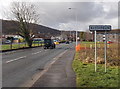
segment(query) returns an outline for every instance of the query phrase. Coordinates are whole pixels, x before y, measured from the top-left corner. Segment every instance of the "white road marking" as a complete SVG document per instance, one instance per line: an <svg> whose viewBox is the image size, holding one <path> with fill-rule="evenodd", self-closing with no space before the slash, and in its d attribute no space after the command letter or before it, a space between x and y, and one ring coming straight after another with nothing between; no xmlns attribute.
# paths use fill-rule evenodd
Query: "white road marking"
<svg viewBox="0 0 120 89"><path fill-rule="evenodd" d="M32 53L32 55L40 53L42 51L38 51L40 52Z"/></svg>
<svg viewBox="0 0 120 89"><path fill-rule="evenodd" d="M18 57L18 58L7 61L5 62L8 63L19 60L20 59L27 57L28 56L21 56L23 57ZM39 51L35 53L32 53L32 55L37 54L43 51Z"/></svg>
<svg viewBox="0 0 120 89"><path fill-rule="evenodd" d="M5 62L8 63L19 60L20 59L25 58L27 56L23 56L15 59L13 59Z"/></svg>

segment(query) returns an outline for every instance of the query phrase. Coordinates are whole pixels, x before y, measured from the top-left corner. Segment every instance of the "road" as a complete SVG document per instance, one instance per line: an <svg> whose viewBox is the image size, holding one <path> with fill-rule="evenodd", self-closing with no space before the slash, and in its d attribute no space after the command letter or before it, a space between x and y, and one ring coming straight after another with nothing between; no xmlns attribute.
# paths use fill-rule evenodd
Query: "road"
<svg viewBox="0 0 120 89"><path fill-rule="evenodd" d="M29 81L35 79L33 79L36 74L41 72L47 68L47 66L54 62L55 60L58 56L62 56L63 53L65 53L65 51L71 49L69 48L74 48L75 44L73 43L69 44L63 44L57 45L56 49L46 49L46 50L41 47L28 49L20 50L15 51L17 52L7 53L3 53L2 56L2 61L3 65L2 66L3 75L2 77L3 79L2 84L3 82L3 87L25 87L24 85Z"/></svg>

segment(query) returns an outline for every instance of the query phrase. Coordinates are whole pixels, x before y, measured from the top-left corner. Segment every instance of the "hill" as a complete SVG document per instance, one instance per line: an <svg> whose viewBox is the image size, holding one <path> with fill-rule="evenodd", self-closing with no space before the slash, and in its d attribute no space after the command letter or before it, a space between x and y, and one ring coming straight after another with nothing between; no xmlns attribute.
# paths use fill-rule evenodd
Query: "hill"
<svg viewBox="0 0 120 89"><path fill-rule="evenodd" d="M34 34L44 36L56 36L60 35L60 31L55 29L40 25L34 24L30 24L31 31L32 29L34 33ZM6 20L2 20L2 34L6 35L9 34L17 34L19 31L19 26L17 21Z"/></svg>

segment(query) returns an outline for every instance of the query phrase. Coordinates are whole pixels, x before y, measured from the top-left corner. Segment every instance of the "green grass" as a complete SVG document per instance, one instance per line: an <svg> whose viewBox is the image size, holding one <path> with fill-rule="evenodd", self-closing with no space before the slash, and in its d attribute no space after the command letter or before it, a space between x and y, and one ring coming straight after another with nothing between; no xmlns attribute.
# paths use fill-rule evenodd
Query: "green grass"
<svg viewBox="0 0 120 89"><path fill-rule="evenodd" d="M80 51L76 52L75 58L73 62L73 68L76 74L76 77L77 87L118 87L118 79L119 81L118 74L119 74L118 71L120 68L118 68L119 63L118 48L118 43L114 43L107 45L110 47L107 50L107 73L105 73L105 71L104 64L100 63L102 64L97 64L97 72L95 72L94 65L94 42L93 43L89 42L82 42L81 44L80 42L80 47L85 47L85 46L90 49L81 49ZM102 58L104 61L104 43L97 43L97 55L99 61ZM93 60L92 62L89 62L85 61L86 59L89 60ZM92 45L92 49L91 50L90 45Z"/></svg>
<svg viewBox="0 0 120 89"><path fill-rule="evenodd" d="M25 47L25 44L12 44L12 49L15 49ZM11 48L10 44L6 44L1 46L2 50L7 50L11 49Z"/></svg>
<svg viewBox="0 0 120 89"><path fill-rule="evenodd" d="M12 44L12 49L23 48L24 47L28 47L27 43L26 45L24 44ZM11 49L11 48L10 44L3 44L5 45L1 45L1 49L0 50L7 50ZM34 43L32 44L33 48L35 46L41 46L41 44L38 45L38 43ZM43 43L42 45L44 45Z"/></svg>
<svg viewBox="0 0 120 89"><path fill-rule="evenodd" d="M98 66L97 64L97 72L94 71L94 64L90 63L86 64L88 63L82 63L81 61L77 60L78 56L77 54L75 57L75 60L73 62L73 68L76 73L76 77L77 87L118 87L118 68L116 67L108 67L107 69L107 73L104 72L104 65L99 64Z"/></svg>

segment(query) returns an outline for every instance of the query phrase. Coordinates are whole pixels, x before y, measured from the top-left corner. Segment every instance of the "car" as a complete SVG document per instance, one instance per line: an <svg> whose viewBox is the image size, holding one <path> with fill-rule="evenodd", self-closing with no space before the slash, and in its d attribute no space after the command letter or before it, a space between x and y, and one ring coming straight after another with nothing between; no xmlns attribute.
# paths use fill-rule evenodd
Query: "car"
<svg viewBox="0 0 120 89"><path fill-rule="evenodd" d="M57 42L53 42L57 45L60 44L60 43L56 41Z"/></svg>
<svg viewBox="0 0 120 89"><path fill-rule="evenodd" d="M51 39L44 39L44 49L50 49L48 48L54 49L56 46L53 40Z"/></svg>
<svg viewBox="0 0 120 89"><path fill-rule="evenodd" d="M5 44L10 44L11 42L12 41L9 40L5 41Z"/></svg>
<svg viewBox="0 0 120 89"><path fill-rule="evenodd" d="M112 41L107 41L108 44L113 43Z"/></svg>
<svg viewBox="0 0 120 89"><path fill-rule="evenodd" d="M69 44L69 41L66 41L66 44Z"/></svg>
<svg viewBox="0 0 120 89"><path fill-rule="evenodd" d="M67 40L62 40L58 43L65 43L66 41Z"/></svg>
<svg viewBox="0 0 120 89"><path fill-rule="evenodd" d="M57 40L53 40L56 45L60 44Z"/></svg>

